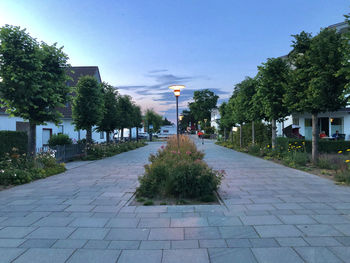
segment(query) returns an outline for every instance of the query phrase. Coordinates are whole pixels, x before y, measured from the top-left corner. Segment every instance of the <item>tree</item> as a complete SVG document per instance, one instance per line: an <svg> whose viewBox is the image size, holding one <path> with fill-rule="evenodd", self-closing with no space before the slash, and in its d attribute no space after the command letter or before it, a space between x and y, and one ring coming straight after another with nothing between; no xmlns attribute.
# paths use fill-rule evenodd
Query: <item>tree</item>
<svg viewBox="0 0 350 263"><path fill-rule="evenodd" d="M81 129L86 130L86 138L88 143L92 143L92 127L100 123L104 116L104 99L102 87L97 81L95 77L86 75L80 78L77 84L76 91L76 96L74 100L72 111L73 111L73 122L77 129Z"/></svg>
<svg viewBox="0 0 350 263"><path fill-rule="evenodd" d="M194 118L191 112L192 111L187 110L183 110L181 115L183 116L182 120L179 123L180 131L184 131L188 128L186 127L191 127L194 122Z"/></svg>
<svg viewBox="0 0 350 263"><path fill-rule="evenodd" d="M224 102L220 105L219 110L220 114L219 127L222 132L223 132L225 142L227 139L227 130L230 130L233 125L231 121L231 118L229 108L227 103L225 102Z"/></svg>
<svg viewBox="0 0 350 263"><path fill-rule="evenodd" d="M118 96L118 109L120 116L118 123L118 129L122 130L121 131L121 135L120 138L123 139L124 137L124 128L131 128L133 124L132 120L133 116L133 105L131 97L127 95L121 95L123 96Z"/></svg>
<svg viewBox="0 0 350 263"><path fill-rule="evenodd" d="M327 28L320 31L318 35L314 37L304 32L298 35L294 36L295 39L292 46L294 48L289 57L294 68L291 73L291 85L288 86L285 100L292 111L299 112L308 112L312 114L312 160L315 164L318 160L318 150L317 146L318 132L318 114L324 112L331 111L336 111L340 108L345 106L348 100L346 94L348 93L347 86L348 82L345 69L349 69L348 50L349 52L349 39L343 36L332 29Z"/></svg>
<svg viewBox="0 0 350 263"><path fill-rule="evenodd" d="M193 98L194 102L189 103L189 107L192 115L193 115L194 119L196 122L200 121L204 124L204 119L210 120L211 116L211 110L216 107L217 101L219 97L213 92L207 89L196 91L195 90Z"/></svg>
<svg viewBox="0 0 350 263"><path fill-rule="evenodd" d="M117 98L118 96L118 91L106 82L102 82L102 90L104 103L104 107L103 116L99 123L98 124L96 130L100 132L106 132L106 138L108 144L110 141L110 133L113 133L115 129L117 129L118 125L118 121L121 117L118 110Z"/></svg>
<svg viewBox="0 0 350 263"><path fill-rule="evenodd" d="M136 137L137 141L139 140L138 131L139 128L142 128L142 115L140 106L137 105L133 105L133 116L132 120L133 122L133 126L136 127Z"/></svg>
<svg viewBox="0 0 350 263"><path fill-rule="evenodd" d="M163 126L167 125L171 125L174 124L165 117L163 121L162 120L162 125L165 125Z"/></svg>
<svg viewBox="0 0 350 263"><path fill-rule="evenodd" d="M69 77L65 74L68 66L67 62L68 58L61 48L55 45L48 45L43 42L39 43L24 30L14 26L7 25L0 28L0 105L6 108L6 112L13 116L17 116L29 121L28 151L30 155L35 155L36 149L36 125L43 124L49 121L58 124L62 116L57 109L62 106L68 101L70 88L65 84Z"/></svg>
<svg viewBox="0 0 350 263"><path fill-rule="evenodd" d="M148 132L150 136L150 140L152 141L152 133L157 132L159 131L160 127L162 124L162 116L161 116L158 114L152 109L148 109L146 112L145 117L145 125L147 128L147 132Z"/></svg>
<svg viewBox="0 0 350 263"><path fill-rule="evenodd" d="M290 70L289 66L286 61L281 58L269 58L267 62L258 67L259 72L257 76L258 84L257 96L254 98L261 102L262 109L261 109L266 118L271 121L272 131L272 148L275 148L276 144L276 120L283 120L289 113L288 109L283 102L283 99L288 82L289 74Z"/></svg>

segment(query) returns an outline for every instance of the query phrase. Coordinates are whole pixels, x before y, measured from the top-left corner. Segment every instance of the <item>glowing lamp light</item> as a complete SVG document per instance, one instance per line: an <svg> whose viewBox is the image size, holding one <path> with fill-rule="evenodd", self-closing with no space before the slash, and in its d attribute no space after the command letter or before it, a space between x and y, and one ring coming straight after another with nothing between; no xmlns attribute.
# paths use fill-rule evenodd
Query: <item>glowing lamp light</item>
<svg viewBox="0 0 350 263"><path fill-rule="evenodd" d="M170 88L168 89L172 89L174 91L174 95L177 97L181 96L180 95L180 91L186 87L183 85L173 85L168 87Z"/></svg>

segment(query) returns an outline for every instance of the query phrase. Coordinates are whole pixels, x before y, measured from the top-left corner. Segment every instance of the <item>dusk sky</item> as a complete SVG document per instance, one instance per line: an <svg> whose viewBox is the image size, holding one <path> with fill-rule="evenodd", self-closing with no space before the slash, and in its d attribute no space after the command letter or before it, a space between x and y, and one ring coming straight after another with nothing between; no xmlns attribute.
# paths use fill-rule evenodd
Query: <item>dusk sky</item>
<svg viewBox="0 0 350 263"><path fill-rule="evenodd" d="M98 66L103 80L118 88L121 94L129 94L143 109L152 108L175 121L175 97L167 87L172 84L185 84L186 88L180 98L181 109L185 108L193 95L193 91L208 88L220 96L220 102L231 95L235 84L243 80L245 76L255 76L258 66L268 58L281 56L289 53L292 39L291 35L299 33L303 30L314 33L319 32L320 28L344 21L343 15L349 12L350 4L349 0L223 0L119 0L111 1L71 0L0 0L0 27L6 24L17 25L26 29L34 37L50 44L57 42L68 55L72 66Z"/></svg>

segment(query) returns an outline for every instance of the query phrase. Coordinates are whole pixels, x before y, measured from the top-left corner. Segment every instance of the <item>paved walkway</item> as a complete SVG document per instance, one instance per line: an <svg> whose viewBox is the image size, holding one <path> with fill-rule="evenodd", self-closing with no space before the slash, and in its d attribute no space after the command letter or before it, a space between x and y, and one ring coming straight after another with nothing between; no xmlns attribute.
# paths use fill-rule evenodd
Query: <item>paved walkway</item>
<svg viewBox="0 0 350 263"><path fill-rule="evenodd" d="M147 161L149 153L157 150L162 143L153 143L145 147L113 157L73 168L62 174L0 192L0 262L54 262L101 262L105 263L160 262L166 263L179 262L183 263L254 262L350 262L350 188L333 185L331 181L214 145L211 141L197 145L206 152L206 161L216 169L225 169L227 174L219 191L226 205L198 206L172 206L134 207L126 205L137 185L137 177L143 173L143 166Z"/></svg>

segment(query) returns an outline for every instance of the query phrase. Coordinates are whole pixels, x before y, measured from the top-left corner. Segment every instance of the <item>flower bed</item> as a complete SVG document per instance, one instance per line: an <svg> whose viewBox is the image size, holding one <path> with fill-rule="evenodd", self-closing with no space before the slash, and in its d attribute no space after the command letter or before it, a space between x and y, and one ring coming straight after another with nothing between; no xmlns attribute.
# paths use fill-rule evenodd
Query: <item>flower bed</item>
<svg viewBox="0 0 350 263"><path fill-rule="evenodd" d="M13 185L17 185L27 183L37 179L45 178L46 177L66 171L65 165L56 163L55 154L53 151L50 151L38 154L34 159L27 157L26 154L22 154L15 148L13 148L10 153L6 153L4 157L0 159L0 185L4 186Z"/></svg>
<svg viewBox="0 0 350 263"><path fill-rule="evenodd" d="M214 194L221 182L224 171L217 172L211 169L203 160L204 154L198 150L193 142L186 135L181 135L179 149L178 146L176 136L169 137L166 147L162 146L155 155L151 155L149 159L151 164L145 166L145 174L139 178L140 185L136 191L137 198L165 198L170 197L181 198L188 198L196 200L215 200Z"/></svg>

